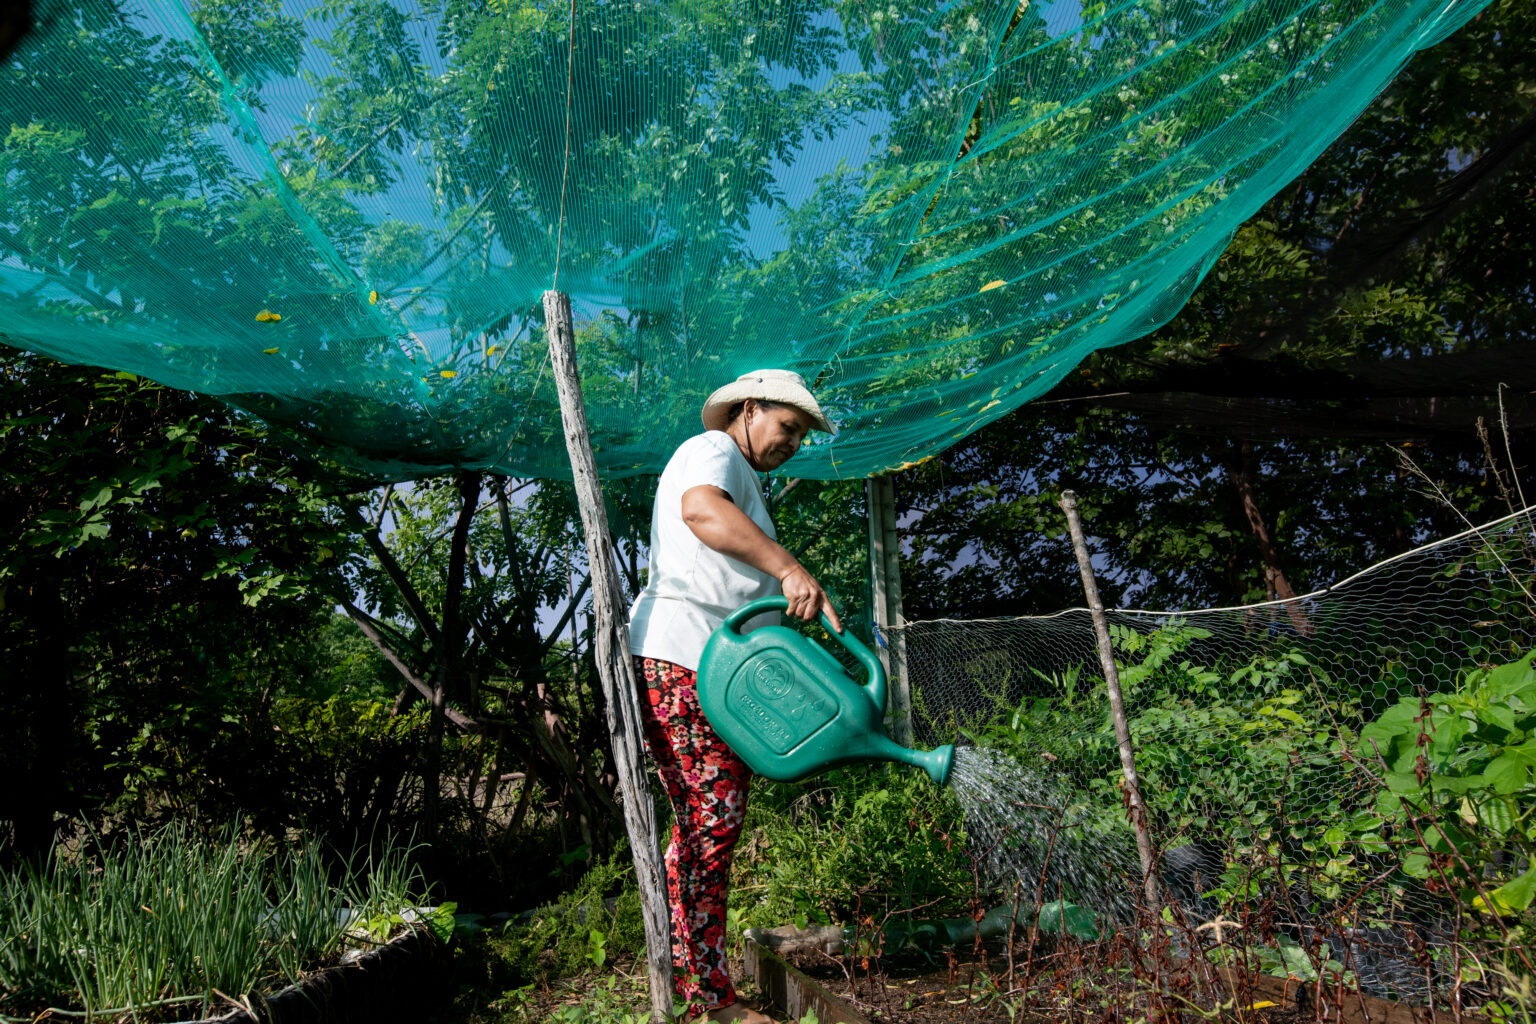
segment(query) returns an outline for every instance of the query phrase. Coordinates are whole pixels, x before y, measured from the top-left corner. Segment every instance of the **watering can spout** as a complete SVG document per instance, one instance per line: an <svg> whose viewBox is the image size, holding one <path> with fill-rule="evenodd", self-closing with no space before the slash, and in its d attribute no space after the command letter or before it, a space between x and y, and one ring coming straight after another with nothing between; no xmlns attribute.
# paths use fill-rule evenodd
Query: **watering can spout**
<svg viewBox="0 0 1536 1024"><path fill-rule="evenodd" d="M901 746L893 741L887 740L873 752L878 757L907 764L925 771L937 786L942 787L949 781L955 750L952 744L940 746L926 751Z"/></svg>
<svg viewBox="0 0 1536 1024"><path fill-rule="evenodd" d="M936 786L943 787L949 780L955 749L950 743L928 751L903 748L905 755L901 760L925 770Z"/></svg>
<svg viewBox="0 0 1536 1024"><path fill-rule="evenodd" d="M868 681L860 685L832 655L808 638L782 626L768 626L744 634L740 631L747 619L766 611L785 609L787 602L780 596L753 601L727 616L703 650L698 673L698 694L704 714L719 735L755 773L779 781L797 781L840 764L883 760L898 761L923 769L939 787L948 783L955 751L951 745L923 752L895 744L884 732L883 719L887 693L885 671L878 658L850 634L834 632L823 614L823 624L863 667Z"/></svg>

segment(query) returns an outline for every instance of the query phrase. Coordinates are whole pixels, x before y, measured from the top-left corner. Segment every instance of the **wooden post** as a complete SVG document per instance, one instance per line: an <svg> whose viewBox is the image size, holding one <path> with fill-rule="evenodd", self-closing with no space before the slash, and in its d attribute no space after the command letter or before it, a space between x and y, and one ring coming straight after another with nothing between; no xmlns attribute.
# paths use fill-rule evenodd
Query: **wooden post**
<svg viewBox="0 0 1536 1024"><path fill-rule="evenodd" d="M886 669L890 685L889 729L891 737L898 743L910 746L912 742L910 683L906 664L904 635L898 627L903 625L898 536L895 520L893 479L889 476L866 478L869 543L872 588L870 613L889 646L877 648L879 656Z"/></svg>
<svg viewBox="0 0 1536 1024"><path fill-rule="evenodd" d="M624 816L639 885L646 938L653 1022L669 1020L673 999L670 925L653 803L645 772L639 696L629 644L627 613L620 600L621 587L614 561L614 550L590 441L578 371L569 297L553 289L542 294L552 369L559 393L562 420L587 547L595 612L594 646L598 673L602 682Z"/></svg>
<svg viewBox="0 0 1536 1024"><path fill-rule="evenodd" d="M1150 835L1148 818L1142 798L1132 742L1105 612L1099 595L1078 513L1077 497L1072 490L1064 490L1060 506L1065 513L1097 641L1102 668L1105 676L1124 780L1128 812L1134 827L1148 911L1155 918L1162 912L1154 852Z"/></svg>

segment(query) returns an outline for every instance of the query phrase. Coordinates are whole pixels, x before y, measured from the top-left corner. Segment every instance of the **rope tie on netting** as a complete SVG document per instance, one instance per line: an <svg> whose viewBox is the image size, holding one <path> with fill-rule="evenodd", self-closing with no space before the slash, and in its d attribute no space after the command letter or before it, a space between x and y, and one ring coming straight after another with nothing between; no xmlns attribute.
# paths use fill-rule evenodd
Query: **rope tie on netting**
<svg viewBox="0 0 1536 1024"><path fill-rule="evenodd" d="M564 149L557 229L557 244L552 289L558 292L558 281L563 241L563 230L569 165L574 71L574 26L575 0L570 0L568 12L568 52L567 85L565 111Z"/></svg>

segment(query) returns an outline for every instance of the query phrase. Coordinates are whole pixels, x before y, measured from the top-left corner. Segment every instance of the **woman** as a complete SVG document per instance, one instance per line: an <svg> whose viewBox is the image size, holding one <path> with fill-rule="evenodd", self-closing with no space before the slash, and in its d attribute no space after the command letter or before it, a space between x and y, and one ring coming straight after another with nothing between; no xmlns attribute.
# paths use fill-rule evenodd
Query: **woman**
<svg viewBox="0 0 1536 1024"><path fill-rule="evenodd" d="M750 772L705 721L697 697L696 672L704 644L726 615L750 600L783 593L791 615L811 622L824 610L839 633L842 627L821 585L775 538L758 475L776 469L794 456L809 430L834 431L799 374L772 369L750 372L712 393L702 409L705 432L681 444L660 477L652 519L649 582L631 610L631 651L647 690L642 704L648 745L675 812L672 835L665 858L672 927L674 972L678 995L701 1020L766 1024L770 1018L739 1004L727 970L725 920L731 856L742 827ZM776 614L751 619L748 629L772 623Z"/></svg>

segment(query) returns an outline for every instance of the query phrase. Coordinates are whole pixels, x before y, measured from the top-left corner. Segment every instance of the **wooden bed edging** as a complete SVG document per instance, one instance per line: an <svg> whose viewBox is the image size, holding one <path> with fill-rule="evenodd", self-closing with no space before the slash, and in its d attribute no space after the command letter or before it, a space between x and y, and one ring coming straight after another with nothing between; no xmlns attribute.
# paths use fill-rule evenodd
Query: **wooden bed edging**
<svg viewBox="0 0 1536 1024"><path fill-rule="evenodd" d="M1314 1019L1343 1022L1347 1024L1435 1024L1456 1019L1451 1011L1432 1008L1427 1005L1404 1003L1354 991L1346 991L1341 998L1326 985L1320 994L1317 984L1265 974L1239 972L1227 967L1216 968L1222 986L1231 997L1247 1007L1259 1002L1271 1002L1278 1008L1314 1013ZM1487 1024L1486 1018L1464 1011L1458 1017L1462 1024ZM1324 1007L1327 1017L1315 1013L1320 1003Z"/></svg>
<svg viewBox="0 0 1536 1024"><path fill-rule="evenodd" d="M429 928L418 926L386 944L338 966L322 969L267 997L251 995L249 1006L199 1024L386 1024L416 1022L439 1007L449 994L445 984L451 953Z"/></svg>
<svg viewBox="0 0 1536 1024"><path fill-rule="evenodd" d="M797 1019L812 1010L821 1024L870 1024L869 1020L846 1001L834 995L766 947L750 939L744 939L745 974L754 979L766 998L790 1016Z"/></svg>

